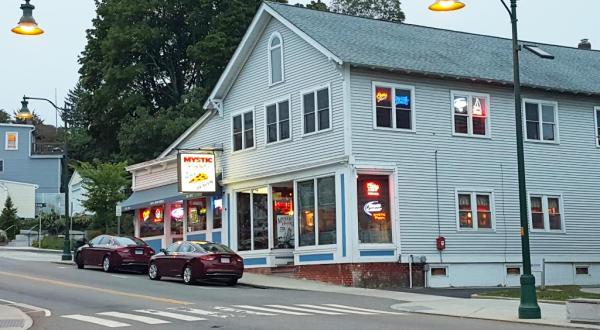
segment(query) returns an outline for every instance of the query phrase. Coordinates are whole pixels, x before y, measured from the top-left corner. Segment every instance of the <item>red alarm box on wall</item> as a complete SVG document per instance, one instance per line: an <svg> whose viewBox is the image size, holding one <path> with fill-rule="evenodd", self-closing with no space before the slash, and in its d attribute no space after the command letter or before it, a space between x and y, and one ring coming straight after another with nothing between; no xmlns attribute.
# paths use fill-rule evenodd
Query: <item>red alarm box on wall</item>
<svg viewBox="0 0 600 330"><path fill-rule="evenodd" d="M439 236L440 237L436 238L436 246L438 251L442 251L445 250L446 246L445 237Z"/></svg>

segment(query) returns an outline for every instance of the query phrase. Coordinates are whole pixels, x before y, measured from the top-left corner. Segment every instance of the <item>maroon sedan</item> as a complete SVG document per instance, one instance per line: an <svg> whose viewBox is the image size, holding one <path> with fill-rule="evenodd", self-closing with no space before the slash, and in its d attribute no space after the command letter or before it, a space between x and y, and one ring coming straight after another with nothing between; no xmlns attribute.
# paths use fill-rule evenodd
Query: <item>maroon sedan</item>
<svg viewBox="0 0 600 330"><path fill-rule="evenodd" d="M232 286L237 284L238 279L242 277L244 268L243 259L225 245L203 241L195 241L189 242L184 241L171 244L167 249L161 249L160 253L153 256L150 260L148 272L150 279L155 280L159 280L162 276L171 277L181 277L185 284L191 284L196 280L223 280L228 285Z"/></svg>
<svg viewBox="0 0 600 330"><path fill-rule="evenodd" d="M155 253L153 249L146 244L143 240L135 237L123 237L104 235L100 235L93 239L87 244L79 248L75 254L75 261L79 269L83 269L86 266L102 267L105 272L109 272L116 269L131 268L146 270L151 256Z"/></svg>

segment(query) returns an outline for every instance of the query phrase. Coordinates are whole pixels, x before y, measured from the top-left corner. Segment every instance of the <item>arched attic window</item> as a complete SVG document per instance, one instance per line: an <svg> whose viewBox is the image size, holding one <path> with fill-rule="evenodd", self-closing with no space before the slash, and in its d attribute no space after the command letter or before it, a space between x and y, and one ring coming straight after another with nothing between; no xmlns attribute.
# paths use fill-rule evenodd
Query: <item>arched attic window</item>
<svg viewBox="0 0 600 330"><path fill-rule="evenodd" d="M282 38L280 34L275 31L271 36L269 40L269 73L270 85L276 84L284 81L284 77L283 52L283 42Z"/></svg>

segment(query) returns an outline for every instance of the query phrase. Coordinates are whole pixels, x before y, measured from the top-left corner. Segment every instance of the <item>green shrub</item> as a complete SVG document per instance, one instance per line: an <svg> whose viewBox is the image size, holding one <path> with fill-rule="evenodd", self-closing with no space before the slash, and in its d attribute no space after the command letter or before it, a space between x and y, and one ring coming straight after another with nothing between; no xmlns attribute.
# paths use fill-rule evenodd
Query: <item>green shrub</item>
<svg viewBox="0 0 600 330"><path fill-rule="evenodd" d="M64 237L52 236L44 236L46 237L42 238L41 244L41 248L43 249L62 250L64 246ZM39 247L39 244L37 240L34 240L32 244L33 247ZM71 248L72 250L75 244L75 240L71 240Z"/></svg>
<svg viewBox="0 0 600 330"><path fill-rule="evenodd" d="M0 245L6 245L8 242L8 238L6 232L2 230L0 230Z"/></svg>

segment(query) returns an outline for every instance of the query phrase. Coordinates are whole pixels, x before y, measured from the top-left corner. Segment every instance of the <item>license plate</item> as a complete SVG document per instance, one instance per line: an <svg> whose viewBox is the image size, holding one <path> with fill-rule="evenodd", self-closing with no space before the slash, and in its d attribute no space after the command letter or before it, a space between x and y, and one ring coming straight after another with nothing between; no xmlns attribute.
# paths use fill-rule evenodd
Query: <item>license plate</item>
<svg viewBox="0 0 600 330"><path fill-rule="evenodd" d="M230 258L221 258L221 263L230 263Z"/></svg>
<svg viewBox="0 0 600 330"><path fill-rule="evenodd" d="M144 254L144 250L135 250L135 254L138 255L142 255Z"/></svg>

